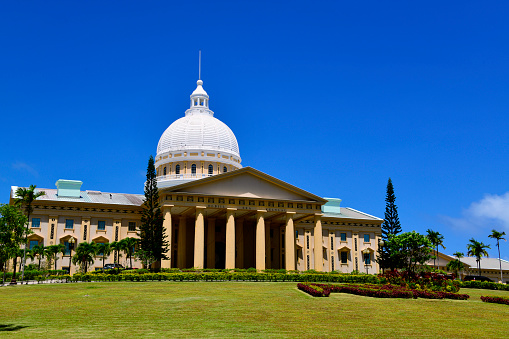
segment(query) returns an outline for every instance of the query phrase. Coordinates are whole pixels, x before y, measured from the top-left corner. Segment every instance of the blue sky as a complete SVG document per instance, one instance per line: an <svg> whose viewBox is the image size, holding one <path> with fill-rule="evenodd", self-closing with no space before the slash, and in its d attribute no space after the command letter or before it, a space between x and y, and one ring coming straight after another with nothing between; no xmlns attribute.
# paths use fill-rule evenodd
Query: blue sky
<svg viewBox="0 0 509 339"><path fill-rule="evenodd" d="M10 185L52 188L59 178L83 180L82 188L107 192L142 193L147 160L165 129L189 107L189 96L196 86L198 49L203 50L202 77L216 117L226 123L236 134L244 163L318 195L343 199L342 204L383 218L386 182L390 176L394 183L403 230L425 233L428 227L445 235L446 254L465 250L469 237L491 244L490 257L497 257L495 243L487 237L493 227L509 234L509 19L509 3L503 1L395 2L206 1L178 2L162 1L82 2L54 1L3 2L0 6L0 139L2 146L0 166L0 203L8 203ZM509 242L501 242L502 257L509 259Z"/></svg>

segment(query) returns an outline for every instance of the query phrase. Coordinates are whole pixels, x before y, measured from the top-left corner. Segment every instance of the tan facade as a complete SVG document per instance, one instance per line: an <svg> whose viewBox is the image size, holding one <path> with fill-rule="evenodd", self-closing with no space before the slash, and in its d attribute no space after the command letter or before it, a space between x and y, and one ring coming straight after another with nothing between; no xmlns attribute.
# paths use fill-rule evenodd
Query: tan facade
<svg viewBox="0 0 509 339"><path fill-rule="evenodd" d="M109 243L129 237L137 237L137 230L141 221L141 206L111 205L67 201L37 200L34 204L34 211L31 216L29 226L33 233L28 238L29 246L36 244L46 246L68 243L72 237L76 243L74 249L80 242L102 242ZM57 269L67 269L69 265L69 255L58 254ZM102 257L98 257L89 269L102 268ZM115 258L113 253L105 259L105 263L113 263ZM127 265L125 256L120 258L119 262ZM71 265L71 273L76 271L75 265ZM33 263L38 263L38 259L34 259ZM140 263L134 262L140 268ZM31 263L30 259L26 263Z"/></svg>
<svg viewBox="0 0 509 339"><path fill-rule="evenodd" d="M162 268L248 268L252 267L262 270L267 268L306 271L305 270L377 273L379 269L375 261L375 253L380 236L380 225L382 220L351 209L341 209L341 213L333 214L321 211L328 201L247 166L242 169L193 181L175 186L160 189L161 206L164 217L165 233L170 244L168 259L161 263ZM71 237L77 242L113 242L129 237L136 237L140 225L142 196L129 195L130 205L109 203L108 194L112 202L117 202L116 194L87 191L81 193L81 199L63 199L47 189L48 196L35 202L32 220L36 218L39 227L30 227L34 233L29 239L45 246L68 242ZM87 195L100 194L106 196L104 202L83 202ZM57 268L68 268L70 256L66 256L57 261ZM91 269L102 267L102 258L98 258ZM113 253L104 263L113 263ZM118 261L126 265L126 257ZM135 267L141 266L135 261Z"/></svg>

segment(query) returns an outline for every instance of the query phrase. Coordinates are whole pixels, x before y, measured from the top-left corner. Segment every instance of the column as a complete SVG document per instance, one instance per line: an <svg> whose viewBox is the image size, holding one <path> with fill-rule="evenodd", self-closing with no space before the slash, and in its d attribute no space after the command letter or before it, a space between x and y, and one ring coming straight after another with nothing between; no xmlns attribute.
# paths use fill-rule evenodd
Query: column
<svg viewBox="0 0 509 339"><path fill-rule="evenodd" d="M168 258L169 259L162 259L161 262L161 268L171 268L172 244L172 225L171 206L164 206L163 209L164 222L163 223L163 231L166 238L165 240L169 243L168 250L166 254Z"/></svg>
<svg viewBox="0 0 509 339"><path fill-rule="evenodd" d="M293 217L296 212L287 212L286 216L285 239L285 264L286 270L295 270L295 233Z"/></svg>
<svg viewBox="0 0 509 339"><path fill-rule="evenodd" d="M266 269L270 269L271 267L271 250L270 231L270 221L265 221L265 265Z"/></svg>
<svg viewBox="0 0 509 339"><path fill-rule="evenodd" d="M208 220L207 237L207 268L215 268L215 244L216 240L215 223L215 219L213 218L209 218Z"/></svg>
<svg viewBox="0 0 509 339"><path fill-rule="evenodd" d="M323 259L322 236L322 230L321 215L315 215L314 220L315 225L314 230L314 269L317 271L323 271Z"/></svg>
<svg viewBox="0 0 509 339"><path fill-rule="evenodd" d="M186 218L185 216L181 216L179 221L179 225L178 232L179 232L178 239L178 243L177 245L178 247L177 252L178 250L177 261L177 267L180 268L186 268L186 254Z"/></svg>
<svg viewBox="0 0 509 339"><path fill-rule="evenodd" d="M194 265L193 267L202 269L204 266L204 255L205 239L204 218L203 214L206 207L196 207L195 233L194 252Z"/></svg>
<svg viewBox="0 0 509 339"><path fill-rule="evenodd" d="M234 208L227 208L227 212L226 217L227 215L226 228L226 244L225 267L227 269L233 269L235 265L235 216L234 216L236 209Z"/></svg>
<svg viewBox="0 0 509 339"><path fill-rule="evenodd" d="M244 268L244 232L243 220L240 219L235 221L235 231L236 253L236 258L235 263L236 261L235 267L238 268Z"/></svg>
<svg viewBox="0 0 509 339"><path fill-rule="evenodd" d="M373 257L371 261L372 261L373 271L372 273L375 274L382 273L380 272L379 271L379 267L378 260L376 260L379 248L379 244L380 240L381 240L379 235L375 235L374 252L372 253Z"/></svg>
<svg viewBox="0 0 509 339"><path fill-rule="evenodd" d="M266 250L265 225L264 216L265 210L258 210L256 216L256 270L260 271L265 269L265 265L266 257L265 258Z"/></svg>

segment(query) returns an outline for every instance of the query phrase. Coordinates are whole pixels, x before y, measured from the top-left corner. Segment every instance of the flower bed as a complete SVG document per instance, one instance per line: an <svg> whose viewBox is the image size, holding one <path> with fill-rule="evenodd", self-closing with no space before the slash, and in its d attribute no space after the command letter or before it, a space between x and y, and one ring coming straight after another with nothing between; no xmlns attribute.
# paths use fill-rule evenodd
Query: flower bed
<svg viewBox="0 0 509 339"><path fill-rule="evenodd" d="M441 273L429 272L418 272L418 273L406 271L386 271L385 273L379 275L380 283L383 284L389 284L405 286L410 289L422 289L435 291L452 292L458 292L460 288L460 281L452 279L452 277Z"/></svg>
<svg viewBox="0 0 509 339"><path fill-rule="evenodd" d="M469 298L467 294L462 294L447 292L424 290L411 289L400 286L388 284L384 285L364 284L363 285L351 284L334 285L330 284L304 283L300 283L296 286L301 290L313 296L329 296L330 293L348 293L358 295L381 298L416 298L439 299L450 299L465 300Z"/></svg>
<svg viewBox="0 0 509 339"><path fill-rule="evenodd" d="M502 304L509 305L509 298L505 297L491 296L481 296L481 300L484 302L493 303L497 303Z"/></svg>

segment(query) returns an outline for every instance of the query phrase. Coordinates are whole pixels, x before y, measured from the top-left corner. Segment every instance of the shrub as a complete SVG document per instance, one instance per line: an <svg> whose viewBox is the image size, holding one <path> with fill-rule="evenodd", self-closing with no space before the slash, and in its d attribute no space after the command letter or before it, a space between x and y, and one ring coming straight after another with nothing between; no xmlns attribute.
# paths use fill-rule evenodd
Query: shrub
<svg viewBox="0 0 509 339"><path fill-rule="evenodd" d="M499 283L491 282L471 281L462 281L464 282L460 282L460 286L466 288L488 289L495 290L502 290L509 291L509 285Z"/></svg>

